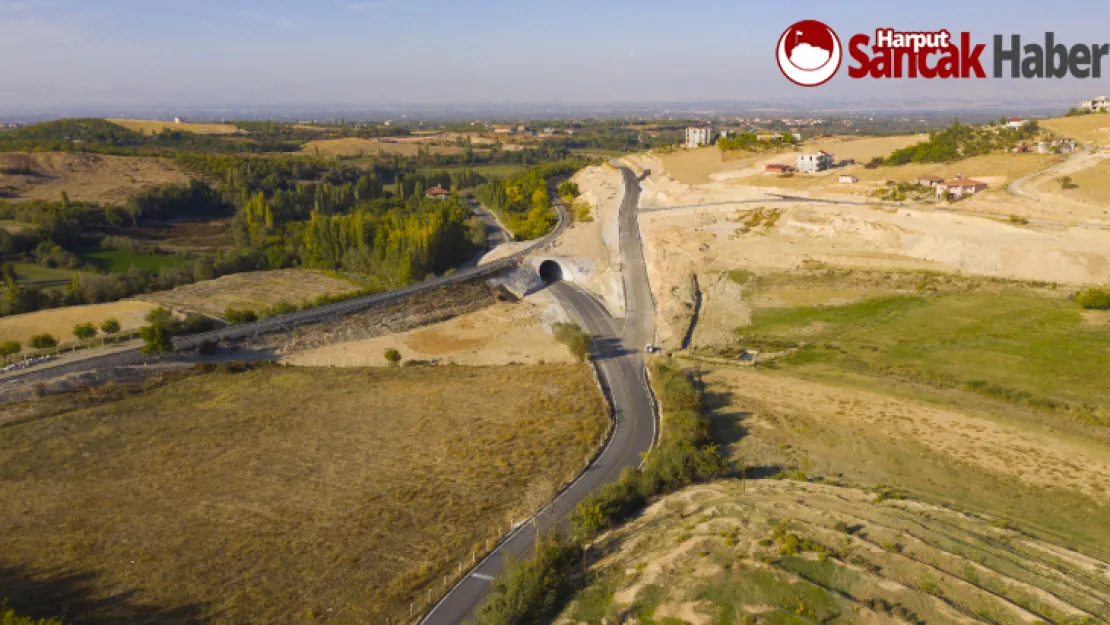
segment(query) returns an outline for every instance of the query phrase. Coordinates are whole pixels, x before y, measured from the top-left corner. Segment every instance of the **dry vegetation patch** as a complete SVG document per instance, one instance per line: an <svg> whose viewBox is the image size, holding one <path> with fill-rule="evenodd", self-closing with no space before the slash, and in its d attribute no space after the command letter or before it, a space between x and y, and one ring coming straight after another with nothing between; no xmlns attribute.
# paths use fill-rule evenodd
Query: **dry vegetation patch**
<svg viewBox="0 0 1110 625"><path fill-rule="evenodd" d="M640 518L599 541L593 573L597 576L566 610L557 623L657 622L666 616L687 623L988 623L1004 624L1101 622L1110 616L1110 591L1105 572L1107 565L1011 527L998 517L961 513L945 507L889 498L890 492L784 481L741 482L723 481L678 492L657 503Z"/></svg>
<svg viewBox="0 0 1110 625"><path fill-rule="evenodd" d="M351 280L334 276L322 271L311 270L288 269L234 274L175 288L171 290L142 295L141 299L174 309L199 312L212 316L222 317L228 307L244 310L260 311L279 303L299 304L322 295L335 295L359 290L360 285Z"/></svg>
<svg viewBox="0 0 1110 625"><path fill-rule="evenodd" d="M169 160L151 157L135 157L77 153L0 153L0 171L30 171L30 174L0 173L0 190L6 187L19 199L36 199L56 201L62 192L66 192L71 200L95 202L106 204L122 204L131 196L148 187L169 183L186 183L190 177Z"/></svg>
<svg viewBox="0 0 1110 625"><path fill-rule="evenodd" d="M241 130L233 124L217 123L201 123L189 122L177 123L169 121L123 119L108 119L108 121L133 131L145 134L159 133L165 130L190 132L195 134L220 135L241 134Z"/></svg>
<svg viewBox="0 0 1110 625"><path fill-rule="evenodd" d="M31 602L64 613L72 597L12 595L51 575L75 575L96 607L80 615L82 622L121 622L136 618L137 605L161 607L157 622L395 622L443 591L443 578L525 514L524 498L539 485L552 490L579 470L607 424L601 396L584 365L462 369L450 367L343 370L272 367L196 375L114 403L0 428L0 566L3 576L0 581L15 608L26 611Z"/></svg>

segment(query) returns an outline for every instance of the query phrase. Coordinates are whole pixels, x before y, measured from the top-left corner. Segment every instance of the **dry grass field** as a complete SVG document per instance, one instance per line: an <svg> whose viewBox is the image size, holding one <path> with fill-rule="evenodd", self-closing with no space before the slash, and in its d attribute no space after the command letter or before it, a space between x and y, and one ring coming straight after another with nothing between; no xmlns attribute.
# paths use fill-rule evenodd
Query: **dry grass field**
<svg viewBox="0 0 1110 625"><path fill-rule="evenodd" d="M334 295L356 291L361 287L353 281L332 276L322 271L312 270L287 269L234 274L175 288L171 290L146 294L139 298L173 309L198 312L221 318L228 307L258 311L280 303L299 304L322 295Z"/></svg>
<svg viewBox="0 0 1110 625"><path fill-rule="evenodd" d="M344 157L373 156L381 152L386 154L415 155L424 147L434 154L455 155L464 153L465 148L454 146L425 146L418 142L378 140L379 139L342 138L320 140L307 143L301 148L303 152L314 154L318 151L319 155L323 157Z"/></svg>
<svg viewBox="0 0 1110 625"><path fill-rule="evenodd" d="M196 375L111 403L0 429L0 571L0 583L13 608L25 613L70 615L66 623L156 622L161 623L385 623L407 618L413 601L418 613L443 591L443 578L527 513L527 502L552 491L579 470L607 426L602 399L586 366L463 368L448 367L345 370L280 367Z"/></svg>
<svg viewBox="0 0 1110 625"><path fill-rule="evenodd" d="M130 300L125 300L106 304L86 305L52 309L0 318L0 341L14 340L23 343L26 350L26 341L35 334L49 333L63 343L77 340L72 335L73 326L80 323L92 322L98 326L107 319L114 318L119 321L124 332L137 330L143 324L145 314L157 306L149 302Z"/></svg>
<svg viewBox="0 0 1110 625"><path fill-rule="evenodd" d="M842 486L832 477L824 484L795 481L723 481L687 489L652 505L644 515L599 541L594 580L557 621L558 625L638 622L710 625L833 623L991 623L997 625L1105 622L1110 616L1110 591L1105 560L1094 559L1023 531L1001 518L907 500L886 489L862 489Z"/></svg>
<svg viewBox="0 0 1110 625"><path fill-rule="evenodd" d="M1041 187L1061 194L1065 197L1100 206L1110 206L1110 159L1103 159L1093 166L1075 172L1070 175L1075 186L1066 190L1061 190L1058 179L1044 181Z"/></svg>
<svg viewBox="0 0 1110 625"><path fill-rule="evenodd" d="M738 151L723 153L716 147L707 147L694 150L679 150L657 155L669 174L683 184L705 184L711 182L716 175L742 171L749 168L758 168L751 173L761 172L763 166L768 163L781 163L793 165L797 153L824 150L832 153L837 160L852 159L864 163L876 156L885 156L893 151L928 139L923 134L887 137L837 137L807 142L797 150L787 150L777 153L755 153Z"/></svg>
<svg viewBox="0 0 1110 625"><path fill-rule="evenodd" d="M1038 121L1040 126L1066 137L1071 137L1082 143L1092 143L1105 146L1110 145L1110 115L1104 114L1093 114L1081 116L1058 118Z"/></svg>
<svg viewBox="0 0 1110 625"><path fill-rule="evenodd" d="M189 181L189 176L170 161L158 158L114 156L73 153L0 153L0 169L29 168L33 175L15 175L0 173L0 188L11 187L17 199L57 200L62 192L66 192L71 200L96 202L104 204L121 204L138 191L151 186L169 183L183 183Z"/></svg>
<svg viewBox="0 0 1110 625"><path fill-rule="evenodd" d="M218 135L241 134L241 130L232 124L214 123L197 123L187 122L178 124L171 121L141 120L126 119L108 119L108 121L133 131L148 134L156 133L166 130L184 131L197 134Z"/></svg>

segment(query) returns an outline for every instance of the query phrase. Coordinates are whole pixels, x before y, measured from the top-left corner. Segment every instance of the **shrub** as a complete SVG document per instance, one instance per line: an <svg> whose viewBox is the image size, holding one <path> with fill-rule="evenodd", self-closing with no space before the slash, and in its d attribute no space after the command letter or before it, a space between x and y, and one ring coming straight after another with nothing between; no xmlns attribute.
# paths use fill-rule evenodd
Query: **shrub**
<svg viewBox="0 0 1110 625"><path fill-rule="evenodd" d="M75 325L72 332L75 338L79 340L87 340L93 338L97 335L97 328L93 323L89 322L88 323L78 324Z"/></svg>
<svg viewBox="0 0 1110 625"><path fill-rule="evenodd" d="M58 342L52 335L44 333L32 336L28 343L32 348L39 349L49 349L57 346Z"/></svg>
<svg viewBox="0 0 1110 625"><path fill-rule="evenodd" d="M145 344L140 350L145 354L158 354L172 351L173 347L172 340L174 321L171 312L163 307L159 307L147 313L146 318L148 325L140 329L140 335Z"/></svg>
<svg viewBox="0 0 1110 625"><path fill-rule="evenodd" d="M393 348L389 348L384 351L384 357L389 364L393 366L397 365L401 362L402 358L401 353L397 349Z"/></svg>
<svg viewBox="0 0 1110 625"><path fill-rule="evenodd" d="M553 326L553 332L556 340L568 347L572 354L581 361L585 361L589 356L592 345L592 337L581 329L577 324L569 323L558 323Z"/></svg>
<svg viewBox="0 0 1110 625"><path fill-rule="evenodd" d="M20 341L6 341L0 344L0 356L7 357L18 353L22 351L22 347Z"/></svg>
<svg viewBox="0 0 1110 625"><path fill-rule="evenodd" d="M113 317L104 321L100 325L100 330L105 334L109 334L109 335L117 333L121 330L121 325L119 321Z"/></svg>
<svg viewBox="0 0 1110 625"><path fill-rule="evenodd" d="M224 318L230 325L238 325L252 323L258 320L258 316L253 310L242 310L229 307L225 310Z"/></svg>
<svg viewBox="0 0 1110 625"><path fill-rule="evenodd" d="M36 619L18 615L12 610L7 608L6 602L0 602L0 625L62 625L61 621L54 619Z"/></svg>
<svg viewBox="0 0 1110 625"><path fill-rule="evenodd" d="M1110 310L1110 291L1096 288L1091 288L1083 291L1078 294L1075 299L1080 306L1085 309L1106 310Z"/></svg>
<svg viewBox="0 0 1110 625"><path fill-rule="evenodd" d="M560 538L557 533L540 537L537 541L535 557L526 561L511 562L486 601L478 610L476 621L477 625L502 625L529 624L543 622L545 616L550 615L573 590L572 577L578 553L576 546Z"/></svg>

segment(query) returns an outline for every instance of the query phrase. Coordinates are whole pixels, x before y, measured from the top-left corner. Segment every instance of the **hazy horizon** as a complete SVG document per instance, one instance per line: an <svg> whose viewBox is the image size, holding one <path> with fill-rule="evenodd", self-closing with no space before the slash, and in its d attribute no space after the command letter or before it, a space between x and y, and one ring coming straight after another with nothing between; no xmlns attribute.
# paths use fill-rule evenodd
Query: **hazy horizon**
<svg viewBox="0 0 1110 625"><path fill-rule="evenodd" d="M1032 105L1065 104L1106 91L1105 80L856 81L846 78L846 64L829 84L812 90L794 86L782 77L774 62L775 41L786 26L800 19L822 19L844 38L882 26L911 30L970 30L978 43L988 43L994 33L1015 33L1039 41L1049 29L1064 43L1103 43L1110 35L1096 17L1106 6L1093 0L1060 1L1047 21L1042 4L989 1L972 4L947 0L930 3L928 10L867 0L851 6L805 1L785 7L707 0L684 2L681 12L662 0L600 3L581 0L541 4L495 0L440 2L432 0L327 0L270 5L260 0L197 0L188 4L134 0L101 0L94 4L72 0L0 0L0 83L0 112L75 111L113 108L321 107L587 105L714 101L785 102L816 106L826 102L902 102L939 97L955 106L1014 101Z"/></svg>

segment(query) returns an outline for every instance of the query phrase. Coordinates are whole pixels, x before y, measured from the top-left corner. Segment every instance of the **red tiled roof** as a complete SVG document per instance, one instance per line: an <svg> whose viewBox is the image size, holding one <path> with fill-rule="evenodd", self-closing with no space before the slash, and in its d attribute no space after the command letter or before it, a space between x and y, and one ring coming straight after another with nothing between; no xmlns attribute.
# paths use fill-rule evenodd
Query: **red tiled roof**
<svg viewBox="0 0 1110 625"><path fill-rule="evenodd" d="M435 186L428 189L426 193L428 195L450 195L450 191L447 190L439 186Z"/></svg>

